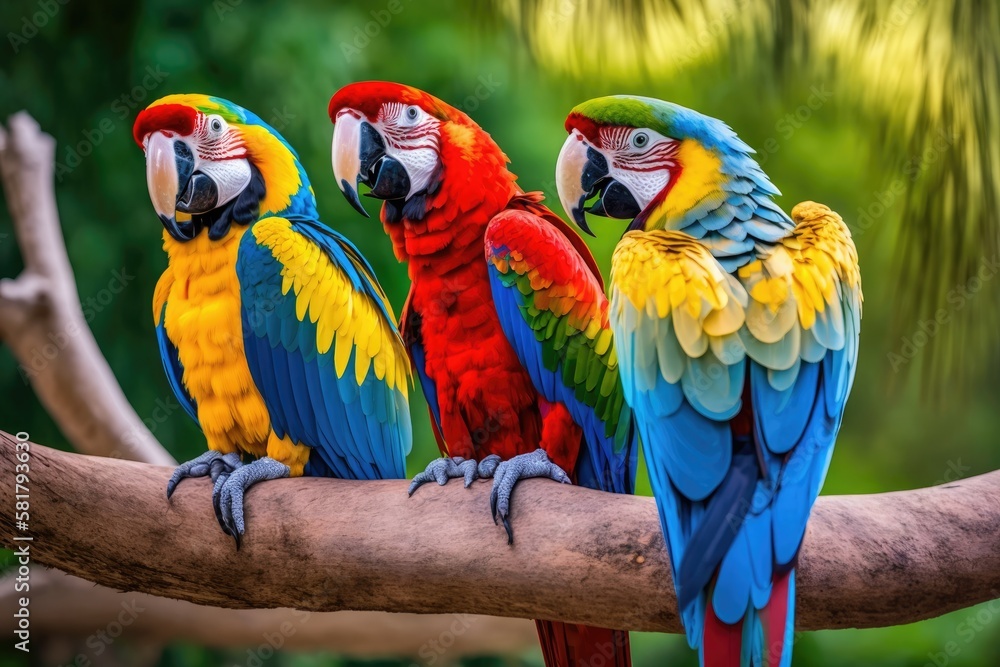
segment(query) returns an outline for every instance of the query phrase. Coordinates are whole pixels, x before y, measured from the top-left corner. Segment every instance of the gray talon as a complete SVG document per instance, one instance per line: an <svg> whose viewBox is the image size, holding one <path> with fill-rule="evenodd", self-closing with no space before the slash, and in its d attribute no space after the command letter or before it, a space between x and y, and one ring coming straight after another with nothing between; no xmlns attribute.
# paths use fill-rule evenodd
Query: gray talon
<svg viewBox="0 0 1000 667"><path fill-rule="evenodd" d="M532 453L520 455L498 464L493 479L493 486L491 492L491 509L494 521L501 520L508 536L508 544L513 544L513 535L509 520L511 495L518 480L539 477L545 477L561 483L572 483L566 472L550 460L543 449L537 449Z"/></svg>
<svg viewBox="0 0 1000 667"><path fill-rule="evenodd" d="M408 489L408 495L412 496L415 491L426 482L434 481L443 486L451 479L464 478L464 485L467 489L478 477L476 461L470 459L468 460L462 457L456 457L450 458L446 457L432 460L424 470L414 477Z"/></svg>
<svg viewBox="0 0 1000 667"><path fill-rule="evenodd" d="M209 476L214 484L220 475L227 475L242 465L239 454L233 453L223 455L215 451L210 450L190 461L180 464L175 470L167 484L167 499L171 497L177 486L183 479Z"/></svg>
<svg viewBox="0 0 1000 667"><path fill-rule="evenodd" d="M478 477L487 479L493 477L502 460L499 455L494 454L488 456L481 460L478 466Z"/></svg>
<svg viewBox="0 0 1000 667"><path fill-rule="evenodd" d="M230 473L226 479L217 480L213 495L217 518L224 532L235 538L238 548L245 529L245 525L243 509L245 492L253 485L259 482L289 477L290 473L289 467L269 457L264 457L249 464L244 465Z"/></svg>

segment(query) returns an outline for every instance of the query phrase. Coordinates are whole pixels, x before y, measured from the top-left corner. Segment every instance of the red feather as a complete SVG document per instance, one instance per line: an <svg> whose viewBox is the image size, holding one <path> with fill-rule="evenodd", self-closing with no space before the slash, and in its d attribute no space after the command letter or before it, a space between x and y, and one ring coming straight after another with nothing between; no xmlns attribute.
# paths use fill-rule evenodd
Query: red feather
<svg viewBox="0 0 1000 667"><path fill-rule="evenodd" d="M710 595L707 603L701 648L703 659L702 667L740 667L741 661L743 620L734 625L726 624L716 617Z"/></svg>
<svg viewBox="0 0 1000 667"><path fill-rule="evenodd" d="M191 107L179 104L163 104L145 109L138 114L133 129L133 139L142 148L144 138L149 134L156 131L171 131L183 136L191 135L194 131L197 119L198 111Z"/></svg>
<svg viewBox="0 0 1000 667"><path fill-rule="evenodd" d="M631 664L629 636L627 631L613 630L594 627L539 620L536 624L545 664L550 667L627 667Z"/></svg>
<svg viewBox="0 0 1000 667"><path fill-rule="evenodd" d="M790 571L780 574L773 579L771 595L768 603L760 613L760 618L764 636L765 664L771 667L776 667L781 664L784 647L785 632L788 614L789 586Z"/></svg>

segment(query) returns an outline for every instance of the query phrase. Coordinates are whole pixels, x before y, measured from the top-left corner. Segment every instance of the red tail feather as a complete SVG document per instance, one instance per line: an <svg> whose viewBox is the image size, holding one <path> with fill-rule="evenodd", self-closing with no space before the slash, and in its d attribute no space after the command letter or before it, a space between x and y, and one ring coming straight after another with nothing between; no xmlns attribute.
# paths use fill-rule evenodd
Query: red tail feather
<svg viewBox="0 0 1000 667"><path fill-rule="evenodd" d="M701 648L703 659L703 667L741 667L741 660L743 620L733 626L723 622L716 617L709 597L705 618Z"/></svg>
<svg viewBox="0 0 1000 667"><path fill-rule="evenodd" d="M790 571L773 579L771 596L769 602L760 612L761 625L763 630L764 644L763 648L765 652L764 658L765 664L771 667L778 667L781 663L783 652L788 609L788 594Z"/></svg>
<svg viewBox="0 0 1000 667"><path fill-rule="evenodd" d="M630 667L631 663L628 632L548 621L536 621L540 641L546 667Z"/></svg>

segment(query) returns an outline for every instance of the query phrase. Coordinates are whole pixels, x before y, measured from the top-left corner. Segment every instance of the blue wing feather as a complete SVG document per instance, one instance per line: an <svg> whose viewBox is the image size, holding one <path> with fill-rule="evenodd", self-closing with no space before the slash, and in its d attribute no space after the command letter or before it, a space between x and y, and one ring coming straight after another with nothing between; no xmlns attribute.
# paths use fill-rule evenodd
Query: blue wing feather
<svg viewBox="0 0 1000 667"><path fill-rule="evenodd" d="M408 407L399 388L391 389L370 370L359 387L353 373L356 351L352 350L347 372L337 378L333 362L335 345L321 355L316 348L317 326L307 315L301 322L296 315L294 292L282 293L282 265L267 247L258 244L252 233L247 233L241 243L237 264L242 294L244 343L251 375L265 402L276 434L313 448L305 473L358 479L401 478L405 476L405 457L411 443ZM368 297L389 322L393 322L380 287L373 281L368 263L345 238L313 221L295 219L290 229L320 246L329 260L347 276L357 298Z"/></svg>
<svg viewBox="0 0 1000 667"><path fill-rule="evenodd" d="M195 422L199 423L196 403L183 385L183 367L178 356L178 351L167 335L164 323L166 303L163 304L156 327L156 333L159 351L164 370L170 387L182 408Z"/></svg>

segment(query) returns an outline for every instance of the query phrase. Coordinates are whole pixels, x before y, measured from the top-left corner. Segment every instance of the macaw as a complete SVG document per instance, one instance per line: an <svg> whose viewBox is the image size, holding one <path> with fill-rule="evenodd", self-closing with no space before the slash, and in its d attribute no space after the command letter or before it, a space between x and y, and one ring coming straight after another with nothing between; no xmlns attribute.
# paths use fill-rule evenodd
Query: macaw
<svg viewBox="0 0 1000 667"><path fill-rule="evenodd" d="M214 482L213 503L221 528L239 544L245 530L243 503L245 490L259 481L304 475L359 479L403 478L412 440L408 402L409 363L390 306L368 262L351 242L319 221L313 191L296 153L277 132L251 112L221 98L195 94L161 97L138 115L132 134L146 156L148 189L155 211L164 227L163 244L169 262L154 291L153 314L160 354L170 386L187 414L202 427L209 451L177 468L166 486L168 499L183 478L207 476ZM244 453L258 458L243 465Z"/></svg>
<svg viewBox="0 0 1000 667"><path fill-rule="evenodd" d="M330 99L329 114L334 123L333 162L335 178L348 201L364 215L357 189L363 182L382 203L381 219L399 260L407 262L412 285L401 319L404 339L429 407L433 427L444 458L433 461L411 482L410 493L426 481L463 478L467 487L478 477L493 477L491 500L494 521L501 519L511 544L510 493L519 478L544 477L617 493L632 493L638 452L637 439L622 390L602 279L593 257L577 233L541 203L541 193L523 193L500 148L467 114L422 91L396 83L366 82L345 86ZM587 665L597 654L614 665L629 665L628 633L547 622L537 623L547 665Z"/></svg>
<svg viewBox="0 0 1000 667"><path fill-rule="evenodd" d="M616 96L590 100L575 107L565 121L569 135L558 157L556 182L562 204L585 231L585 212L631 221L613 254L611 316L625 393L634 412L670 557L679 610L692 648L698 648L703 666L783 666L791 664L796 561L811 509L824 481L856 367L862 299L857 253L848 228L838 214L815 202L799 203L787 216L772 199L779 193L752 157L753 151L723 122L671 103L642 97Z"/></svg>

